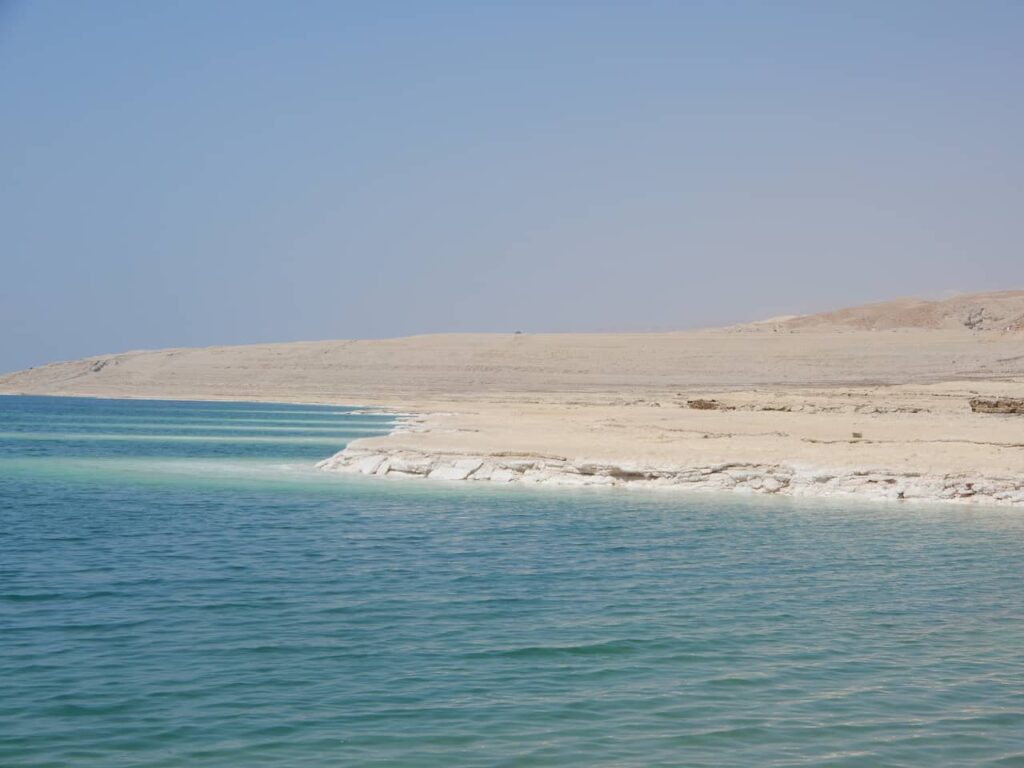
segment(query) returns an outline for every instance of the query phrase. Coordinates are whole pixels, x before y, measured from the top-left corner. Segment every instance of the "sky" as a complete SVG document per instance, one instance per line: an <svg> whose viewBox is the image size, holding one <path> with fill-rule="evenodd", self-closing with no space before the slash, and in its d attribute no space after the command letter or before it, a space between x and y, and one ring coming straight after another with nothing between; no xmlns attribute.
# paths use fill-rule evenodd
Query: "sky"
<svg viewBox="0 0 1024 768"><path fill-rule="evenodd" d="M131 349L335 338L375 338L431 332L669 330L729 323L893 298L1024 287L1024 4L1018 0L775 2L621 0L617 2L395 2L184 0L177 2L0 0L0 370Z"/></svg>

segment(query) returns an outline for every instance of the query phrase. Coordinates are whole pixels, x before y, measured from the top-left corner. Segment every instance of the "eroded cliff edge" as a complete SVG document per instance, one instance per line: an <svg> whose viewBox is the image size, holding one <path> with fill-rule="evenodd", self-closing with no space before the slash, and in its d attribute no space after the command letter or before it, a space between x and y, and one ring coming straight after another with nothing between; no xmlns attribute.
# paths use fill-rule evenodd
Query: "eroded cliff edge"
<svg viewBox="0 0 1024 768"><path fill-rule="evenodd" d="M1024 506L1024 417L973 413L967 396L979 386L945 385L714 394L702 398L678 397L631 401L567 401L560 403L476 404L459 413L444 412L403 419L393 435L356 441L319 465L321 469L381 477L405 477L437 480L573 486L629 487L772 494L808 497L847 497L893 501L931 501Z"/></svg>
<svg viewBox="0 0 1024 768"><path fill-rule="evenodd" d="M512 457L428 454L398 449L362 449L355 445L318 464L321 469L386 477L413 477L451 481L517 482L559 486L628 486L642 488L668 488L697 491L731 491L811 497L856 497L874 500L945 501L1024 506L1024 479L987 477L970 474L944 474L895 473L881 469L831 469L782 463L774 465L731 463L684 467L617 464L546 457Z"/></svg>

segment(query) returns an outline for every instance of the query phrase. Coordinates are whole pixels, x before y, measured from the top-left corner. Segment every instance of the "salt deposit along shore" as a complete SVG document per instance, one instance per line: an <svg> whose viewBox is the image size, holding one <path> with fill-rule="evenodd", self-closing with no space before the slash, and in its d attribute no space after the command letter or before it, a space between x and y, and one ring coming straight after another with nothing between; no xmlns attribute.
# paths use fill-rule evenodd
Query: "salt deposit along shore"
<svg viewBox="0 0 1024 768"><path fill-rule="evenodd" d="M358 440L320 465L326 470L447 480L722 490L804 496L849 496L885 500L929 500L1024 506L1024 409L1011 404L1024 396L1024 292L1001 292L930 302L909 300L712 330L668 333L576 334L447 334L372 341L333 341L129 352L48 365L0 376L0 393L149 398L363 404L411 414L392 435ZM972 408L980 398L995 405Z"/></svg>
<svg viewBox="0 0 1024 768"><path fill-rule="evenodd" d="M775 393L733 392L721 398L646 400L632 403L495 406L480 404L461 412L433 413L401 420L392 435L358 440L317 466L325 470L377 476L564 486L596 486L755 493L809 497L848 497L894 501L933 501L1024 506L1024 421L971 411L967 396L978 388L939 384Z"/></svg>
<svg viewBox="0 0 1024 768"><path fill-rule="evenodd" d="M507 457L454 455L352 447L316 465L324 470L394 477L416 477L452 481L486 481L494 483L529 483L556 486L592 486L678 489L697 491L729 491L811 497L847 496L873 500L966 502L1006 505L1024 505L1024 484L1018 479L981 477L974 475L896 473L882 469L827 468L786 463L771 465L728 463L700 466L657 466L625 463L617 464L546 457Z"/></svg>

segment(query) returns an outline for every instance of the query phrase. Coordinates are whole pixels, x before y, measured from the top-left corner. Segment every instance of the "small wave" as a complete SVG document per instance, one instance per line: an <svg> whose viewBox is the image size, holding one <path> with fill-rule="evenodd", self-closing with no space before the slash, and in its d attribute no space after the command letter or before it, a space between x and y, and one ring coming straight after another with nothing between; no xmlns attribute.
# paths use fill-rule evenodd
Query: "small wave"
<svg viewBox="0 0 1024 768"><path fill-rule="evenodd" d="M514 658L539 658L568 656L621 655L635 652L639 645L638 641L628 640L616 640L576 645L526 646L517 648L485 651L467 654L471 658L503 657Z"/></svg>

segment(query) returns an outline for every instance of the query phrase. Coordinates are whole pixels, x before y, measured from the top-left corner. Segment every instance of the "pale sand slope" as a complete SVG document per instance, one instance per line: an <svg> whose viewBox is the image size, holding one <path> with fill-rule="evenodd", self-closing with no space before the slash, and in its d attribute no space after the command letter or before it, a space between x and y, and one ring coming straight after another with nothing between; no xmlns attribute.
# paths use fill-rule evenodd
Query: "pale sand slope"
<svg viewBox="0 0 1024 768"><path fill-rule="evenodd" d="M869 308L720 330L681 333L536 335L494 334L424 336L380 341L339 341L137 352L55 364L0 377L0 392L167 398L235 399L374 404L420 413L410 431L355 442L323 466L344 471L464 479L583 484L626 484L755 491L800 495L854 494L872 498L939 498L1024 505L1024 416L973 414L966 401L974 394L1024 397L1024 334L1013 329L1024 313L1024 293L1008 293L919 304L900 302ZM686 406L687 399L716 398L732 410L696 410ZM872 326L890 330L863 330L866 312Z"/></svg>

